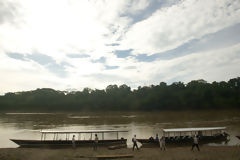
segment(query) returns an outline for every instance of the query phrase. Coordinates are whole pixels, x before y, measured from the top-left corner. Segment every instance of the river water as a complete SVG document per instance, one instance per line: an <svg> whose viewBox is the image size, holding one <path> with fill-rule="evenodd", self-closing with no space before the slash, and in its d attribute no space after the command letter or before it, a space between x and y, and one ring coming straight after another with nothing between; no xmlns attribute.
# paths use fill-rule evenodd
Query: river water
<svg viewBox="0 0 240 160"><path fill-rule="evenodd" d="M230 141L226 144L220 144L223 145L235 145L240 143L240 141L235 136L240 134L240 114L239 110L221 111L214 110L216 111L186 111L174 112L170 111L156 112L85 112L63 113L0 113L0 148L14 148L19 146L8 140L12 138L21 139L40 139L41 135L39 131L44 130L104 130L108 129L123 130L127 130L130 132L119 134L119 137L123 137L128 138L129 143L132 136L136 134L138 138L148 138L153 135L153 137L158 133L161 137L163 128L177 128L200 127L220 127L224 126L227 127L227 131L230 135ZM89 139L91 135L81 134L80 139ZM117 135L108 133L104 138L112 138ZM60 139L64 139L66 137L57 137ZM217 144L208 144L212 146ZM46 137L50 139L53 137ZM101 140L101 135L99 135L99 136Z"/></svg>

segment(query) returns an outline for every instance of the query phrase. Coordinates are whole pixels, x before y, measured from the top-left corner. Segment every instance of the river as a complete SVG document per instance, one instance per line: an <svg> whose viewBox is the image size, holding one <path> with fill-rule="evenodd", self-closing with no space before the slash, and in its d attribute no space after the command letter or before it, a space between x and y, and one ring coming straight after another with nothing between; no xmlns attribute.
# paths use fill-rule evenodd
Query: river
<svg viewBox="0 0 240 160"><path fill-rule="evenodd" d="M163 128L176 128L199 127L220 127L224 126L227 127L227 131L230 135L230 141L226 144L221 145L234 145L239 144L240 141L235 136L240 134L240 114L239 110L217 111L216 109L212 111L183 111L175 112L171 111L155 112L90 112L56 113L5 113L0 113L0 148L12 148L19 147L8 139L12 138L21 139L40 139L41 137L40 130L98 130L107 129L128 130L129 132L120 134L119 136L128 138L129 141L133 135L136 134L138 138L148 138L153 135L153 137L158 133L161 137ZM89 139L89 135L81 135L81 139ZM108 137L112 137L116 135L108 135ZM208 144L212 146L216 144Z"/></svg>

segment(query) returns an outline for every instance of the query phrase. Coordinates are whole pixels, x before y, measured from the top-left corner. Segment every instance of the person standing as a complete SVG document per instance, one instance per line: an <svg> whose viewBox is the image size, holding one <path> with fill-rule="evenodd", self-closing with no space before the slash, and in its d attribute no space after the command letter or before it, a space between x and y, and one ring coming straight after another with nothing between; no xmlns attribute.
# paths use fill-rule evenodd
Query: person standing
<svg viewBox="0 0 240 160"><path fill-rule="evenodd" d="M160 140L160 149L165 151L166 149L165 140L165 136L162 136Z"/></svg>
<svg viewBox="0 0 240 160"><path fill-rule="evenodd" d="M72 146L75 150L76 147L75 140L75 135L73 135L72 140Z"/></svg>
<svg viewBox="0 0 240 160"><path fill-rule="evenodd" d="M96 133L95 135L94 144L93 149L96 150L97 150L98 144L98 137Z"/></svg>
<svg viewBox="0 0 240 160"><path fill-rule="evenodd" d="M193 138L192 150L191 148L192 152L195 146L198 150L199 151L200 151L198 143L198 138L195 134Z"/></svg>
<svg viewBox="0 0 240 160"><path fill-rule="evenodd" d="M133 146L132 150L134 151L134 148L136 147L138 151L139 149L137 143L136 135L134 135L133 139L132 137Z"/></svg>
<svg viewBox="0 0 240 160"><path fill-rule="evenodd" d="M155 139L158 143L159 139L158 134L156 134L156 137Z"/></svg>

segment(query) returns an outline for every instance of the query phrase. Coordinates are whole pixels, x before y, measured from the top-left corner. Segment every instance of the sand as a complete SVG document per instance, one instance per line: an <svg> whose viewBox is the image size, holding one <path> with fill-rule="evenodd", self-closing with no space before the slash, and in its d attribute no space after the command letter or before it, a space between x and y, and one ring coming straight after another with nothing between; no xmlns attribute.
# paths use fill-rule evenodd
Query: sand
<svg viewBox="0 0 240 160"><path fill-rule="evenodd" d="M142 148L139 150L132 151L131 149L125 149L109 150L106 148L98 148L97 152L90 148L84 148L70 149L72 148L64 149L54 149L32 148L4 148L0 149L0 160L78 160L82 160L97 159L95 158L90 158L99 155L103 155L126 154L132 154L135 156L132 158L125 158L122 160L147 160L145 159L152 160L188 160L240 160L240 146L200 146L201 151L200 152L196 150L192 151L191 152L190 147L184 147L168 148L167 151L162 151L158 148Z"/></svg>

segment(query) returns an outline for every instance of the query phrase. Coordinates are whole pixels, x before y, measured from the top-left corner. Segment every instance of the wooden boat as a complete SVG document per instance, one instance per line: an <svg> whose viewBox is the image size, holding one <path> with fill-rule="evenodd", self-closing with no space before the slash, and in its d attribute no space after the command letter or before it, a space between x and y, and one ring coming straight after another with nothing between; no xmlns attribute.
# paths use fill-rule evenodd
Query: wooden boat
<svg viewBox="0 0 240 160"><path fill-rule="evenodd" d="M120 138L119 140L119 133L123 132L127 132L129 131L119 130L95 130L75 131L50 131L46 130L48 131L40 131L41 133L41 139L39 140L33 140L13 139L9 139L12 141L17 144L21 147L71 147L73 146L72 139L70 139L70 135L78 135L78 139L75 140L75 143L76 147L88 147L93 146L94 143L93 134L100 134L102 135L101 139L99 138L98 142L98 146L110 146L115 145L126 144L127 140L128 139ZM117 138L115 139L104 139L105 132L106 133L116 133ZM90 134L90 139L88 140L81 140L81 134ZM53 139L52 140L46 139L46 134L50 135L49 134L53 135ZM63 135L65 135L65 139L62 141L59 137Z"/></svg>
<svg viewBox="0 0 240 160"><path fill-rule="evenodd" d="M193 141L193 136L196 135L198 136L199 140L199 144L219 143L225 142L226 143L227 143L229 139L228 140L229 135L225 132L226 128L227 127L210 127L206 128L181 128L167 129L163 129L163 135L165 138L165 142L167 146L176 146L191 145ZM143 144L143 147L159 147L159 141L155 139L152 137L148 138L150 139L137 139L139 142Z"/></svg>
<svg viewBox="0 0 240 160"><path fill-rule="evenodd" d="M132 154L119 154L117 155L97 155L93 158L102 159L113 159L128 158L132 158L135 156Z"/></svg>
<svg viewBox="0 0 240 160"><path fill-rule="evenodd" d="M123 148L127 148L127 145L125 144L120 144L116 145L108 146L108 149L111 150L119 149Z"/></svg>
<svg viewBox="0 0 240 160"><path fill-rule="evenodd" d="M74 158L83 158L88 159L86 158L93 159L115 159L128 158L132 158L135 156L132 154L115 154L113 155L102 155L88 156L81 156L83 155L79 156L75 156Z"/></svg>

